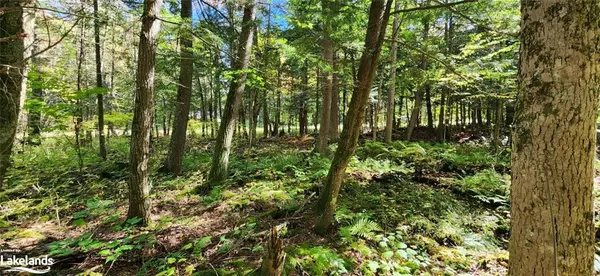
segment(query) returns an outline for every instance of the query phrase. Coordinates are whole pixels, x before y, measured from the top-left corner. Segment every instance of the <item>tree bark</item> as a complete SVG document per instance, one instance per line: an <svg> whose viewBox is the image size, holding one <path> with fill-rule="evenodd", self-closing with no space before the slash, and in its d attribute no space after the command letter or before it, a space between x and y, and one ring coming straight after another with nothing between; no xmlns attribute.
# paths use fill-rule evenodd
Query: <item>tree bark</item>
<svg viewBox="0 0 600 276"><path fill-rule="evenodd" d="M394 15L393 25L392 42L390 50L390 69L389 84L387 98L386 122L385 135L385 143L392 143L392 136L394 125L394 118L396 79L396 69L397 49L398 47L396 38L399 31L399 12ZM395 10L400 10L400 1L395 1Z"/></svg>
<svg viewBox="0 0 600 276"><path fill-rule="evenodd" d="M171 134L168 156L165 165L168 171L174 174L179 174L182 169L182 164L185 147L187 132L193 77L193 64L192 41L190 35L187 31L183 31L180 35L180 62L179 83L177 91L177 101L172 136ZM181 0L181 19L192 28L192 0Z"/></svg>
<svg viewBox="0 0 600 276"><path fill-rule="evenodd" d="M102 69L100 37L100 27L98 9L98 0L94 0L93 3L94 25L95 50L96 80L96 88L104 88L102 77ZM103 92L97 94L97 105L98 127L99 150L99 154L102 159L106 159L106 149L104 131L104 109Z"/></svg>
<svg viewBox="0 0 600 276"><path fill-rule="evenodd" d="M519 80L512 155L511 215L510 260L510 275L594 275L594 161L599 78L600 3L596 1L580 0L554 0L550 1L521 1L521 42Z"/></svg>
<svg viewBox="0 0 600 276"><path fill-rule="evenodd" d="M273 135L277 137L279 137L279 130L281 121L281 88L282 90L281 81L281 68L279 68L277 72L277 94L276 105L275 120L273 130Z"/></svg>
<svg viewBox="0 0 600 276"><path fill-rule="evenodd" d="M333 66L332 89L330 113L329 138L333 141L336 141L339 137L339 82L338 63L335 52L333 55L333 60L334 68Z"/></svg>
<svg viewBox="0 0 600 276"><path fill-rule="evenodd" d="M0 63L0 189L1 191L5 176L10 163L10 159L22 109L26 88L26 79L23 77L27 75L28 65L26 60L28 45L33 37L33 26L34 14L24 11L23 7L31 4L29 0L0 0L0 9L7 9L0 17Z"/></svg>
<svg viewBox="0 0 600 276"><path fill-rule="evenodd" d="M377 100L374 102L372 112L373 118L372 135L372 139L373 141L377 141L377 134L379 122L379 112L382 95L383 85L383 78L382 78L378 87L377 94Z"/></svg>
<svg viewBox="0 0 600 276"><path fill-rule="evenodd" d="M246 79L247 76L246 71L248 69L254 29L252 23L255 14L254 10L255 4L254 0L249 0L244 7L242 26L242 30L238 44L237 55L234 60L234 64L233 69L238 73L236 77L232 79L221 121L215 145L210 173L209 172L208 184L211 185L219 183L227 178L229 158L235 125L244 92Z"/></svg>
<svg viewBox="0 0 600 276"><path fill-rule="evenodd" d="M299 118L299 135L302 136L306 135L308 130L308 118L307 101L309 96L308 91L308 60L305 60L303 68L303 72L301 88L300 103L300 108L298 116Z"/></svg>
<svg viewBox="0 0 600 276"><path fill-rule="evenodd" d="M495 119L493 137L493 144L494 150L496 153L500 145L500 130L502 122L502 114L503 100L501 99L496 99Z"/></svg>
<svg viewBox="0 0 600 276"><path fill-rule="evenodd" d="M330 115L331 108L332 88L332 80L333 60L333 42L329 35L328 31L325 31L325 37L323 43L323 58L329 67L322 72L322 104L319 134L316 145L316 151L321 154L325 154L328 148ZM330 6L329 0L323 0L322 4L324 9L326 11L324 15L326 18L330 15L328 13ZM325 22L326 29L330 28L329 24Z"/></svg>
<svg viewBox="0 0 600 276"><path fill-rule="evenodd" d="M148 225L150 222L150 206L148 172L148 168L150 145L150 137L152 129L153 106L154 102L154 78L156 49L159 30L160 32L160 22L157 18L159 14L162 4L162 0L145 0L142 21L138 54L138 66L136 74L136 85L134 111L130 148L129 163L130 176L129 187L129 203L128 218L132 218L136 217L141 218L141 225Z"/></svg>
<svg viewBox="0 0 600 276"><path fill-rule="evenodd" d="M378 0L372 0L369 15L365 40L365 47L360 62L359 68L347 117L345 121L340 140L325 183L318 202L317 209L318 215L315 230L317 233L324 234L331 224L337 203L339 192L347 166L358 145L358 140L360 133L360 128L364 119L365 109L368 103L369 93L376 75L377 65L379 59L389 17L392 1Z"/></svg>
<svg viewBox="0 0 600 276"><path fill-rule="evenodd" d="M445 140L446 129L445 122L445 114L446 110L445 110L448 91L449 90L447 87L443 87L441 93L440 106L440 110L438 124L438 140L444 142Z"/></svg>
<svg viewBox="0 0 600 276"><path fill-rule="evenodd" d="M433 125L434 119L432 102L431 97L431 86L428 82L425 86L426 109L427 123L427 127L429 130L433 130L434 126Z"/></svg>
<svg viewBox="0 0 600 276"><path fill-rule="evenodd" d="M422 104L423 96L425 96L427 103L427 111L428 127L432 127L433 123L432 116L429 116L431 112L430 90L431 88L428 80L426 79L424 84L419 88L415 92L415 99L413 107L409 124L407 128L407 140L411 140L413 131L415 127L419 126L420 122L420 116ZM429 28L430 30L429 22L427 18L422 18L423 30L423 41L427 40L429 36ZM428 61L427 57L424 53L421 58L420 67L424 75L428 69ZM431 126L430 123L430 119L431 121Z"/></svg>
<svg viewBox="0 0 600 276"><path fill-rule="evenodd" d="M283 241L280 237L276 226L272 226L267 242L265 246L265 255L263 258L260 271L261 271L260 275L265 276L279 276L283 275L286 254L284 250Z"/></svg>

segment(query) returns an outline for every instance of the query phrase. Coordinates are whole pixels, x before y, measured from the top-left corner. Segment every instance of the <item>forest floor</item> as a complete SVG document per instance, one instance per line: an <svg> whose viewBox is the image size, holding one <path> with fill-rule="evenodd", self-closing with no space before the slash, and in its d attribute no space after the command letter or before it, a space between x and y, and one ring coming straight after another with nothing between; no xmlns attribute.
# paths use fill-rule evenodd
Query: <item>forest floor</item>
<svg viewBox="0 0 600 276"><path fill-rule="evenodd" d="M96 158L94 147L83 148L82 154L84 167L80 168L76 152L68 138L45 139L43 146L25 146L14 158L14 167L9 172L6 189L0 193L0 249L18 249L20 254L34 256L49 254L56 262L48 275L243 275L253 273L260 265L268 232L273 225L281 231L285 246L287 275L505 275L507 270L507 244L509 224L509 203L508 198L510 155L506 150L494 154L486 144L447 144L395 142L391 145L363 140L347 171L348 177L342 188L339 205L335 215L335 227L324 237L311 232L314 221L312 208L330 164L330 156L320 156L312 152L314 139L310 137L299 138L261 139L253 149L241 143L235 147L230 163L231 179L201 196L194 189L202 184L210 165L212 141L192 136L188 142L184 162L185 174L175 177L159 172L168 142L166 138L155 139L152 149L151 175L152 226L144 228L136 227L137 219L124 220L127 209L127 155L129 140L125 137L111 137L108 143L111 152L107 161Z"/></svg>

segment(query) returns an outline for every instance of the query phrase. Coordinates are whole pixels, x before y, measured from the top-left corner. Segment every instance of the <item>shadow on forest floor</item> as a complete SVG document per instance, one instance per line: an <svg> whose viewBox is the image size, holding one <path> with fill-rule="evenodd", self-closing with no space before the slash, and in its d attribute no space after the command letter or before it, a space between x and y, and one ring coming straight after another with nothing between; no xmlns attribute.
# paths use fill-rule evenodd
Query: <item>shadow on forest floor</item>
<svg viewBox="0 0 600 276"><path fill-rule="evenodd" d="M68 144L56 139L41 147L31 147L15 158L15 169L10 171L7 190L1 193L3 215L0 221L0 248L17 250L32 255L50 254L57 262L51 272L55 275L207 275L249 274L255 271L264 253L265 238L271 226L279 226L287 253L286 268L288 275L320 275L342 273L370 275L379 274L433 274L496 275L506 273L508 224L508 153L491 154L485 145L466 145L394 142L391 146L365 140L348 167L348 177L343 187L333 229L324 237L313 234L312 206L318 197L319 189L329 167L329 157L311 153L313 138L263 139L253 149L245 146L235 148L230 165L231 179L201 197L191 191L202 183L209 167L211 142L193 139L189 142L184 164L186 171L180 178L157 173L152 174L152 226L140 229L135 219L125 220L127 165L119 162L127 159L127 140L116 137L111 140L111 157L106 163L97 159L92 149L86 149L84 163L89 165L79 172ZM156 172L166 151L167 139L160 139L154 143L151 171Z"/></svg>

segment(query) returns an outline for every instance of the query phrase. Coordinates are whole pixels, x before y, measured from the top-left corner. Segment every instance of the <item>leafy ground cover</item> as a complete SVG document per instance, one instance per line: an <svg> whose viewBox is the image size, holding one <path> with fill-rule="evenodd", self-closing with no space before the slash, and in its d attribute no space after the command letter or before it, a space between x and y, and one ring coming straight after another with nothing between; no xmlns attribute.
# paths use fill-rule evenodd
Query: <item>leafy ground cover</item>
<svg viewBox="0 0 600 276"><path fill-rule="evenodd" d="M84 148L81 154L82 167L67 139L45 139L42 147L26 147L15 158L14 169L10 171L6 190L1 193L0 246L5 249L18 249L31 255L49 255L58 260L51 271L56 275L227 275L253 274L259 266L269 228L275 226L281 231L285 246L287 275L500 275L506 273L508 226L509 153L505 152L493 154L485 145L416 143L396 142L391 145L367 141L361 145L347 172L348 178L342 189L340 206L335 215L336 227L324 237L313 234L313 207L330 163L329 156L321 156L311 151L312 137L261 140L254 149L240 144L235 148L231 165L232 176L226 183L200 195L195 188L202 184L209 166L211 142L198 138L190 139L184 163L185 173L177 178L158 172L166 151L167 139L158 139L153 142L151 169L153 225L146 228L136 227L137 219L124 220L126 209L127 164L118 162L126 159L128 148L127 138L112 137L109 159L105 162L95 157L93 148Z"/></svg>

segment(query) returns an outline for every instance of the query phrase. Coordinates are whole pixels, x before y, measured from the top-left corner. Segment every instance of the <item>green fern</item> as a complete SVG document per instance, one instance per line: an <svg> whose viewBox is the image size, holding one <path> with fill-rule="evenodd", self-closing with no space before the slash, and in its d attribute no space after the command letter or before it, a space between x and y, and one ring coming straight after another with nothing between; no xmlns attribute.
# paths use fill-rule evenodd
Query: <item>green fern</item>
<svg viewBox="0 0 600 276"><path fill-rule="evenodd" d="M341 228L340 233L342 237L345 241L351 241L353 237L358 237L366 239L374 239L376 231L381 231L381 228L376 222L372 221L365 217L353 221L355 222L348 226Z"/></svg>

